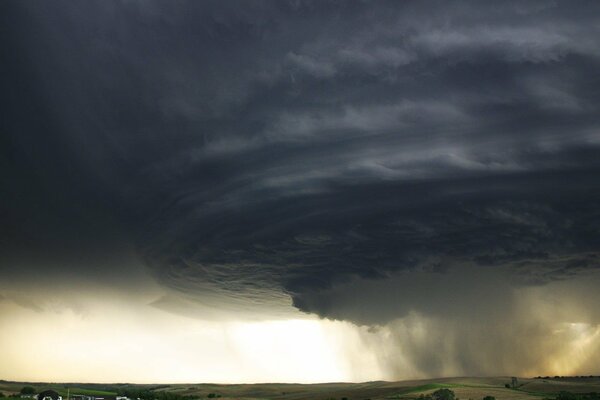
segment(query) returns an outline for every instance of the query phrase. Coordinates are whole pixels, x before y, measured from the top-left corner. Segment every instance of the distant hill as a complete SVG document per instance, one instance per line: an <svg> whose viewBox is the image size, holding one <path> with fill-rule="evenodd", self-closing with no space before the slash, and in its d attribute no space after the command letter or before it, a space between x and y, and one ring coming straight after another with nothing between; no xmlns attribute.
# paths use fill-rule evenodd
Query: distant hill
<svg viewBox="0 0 600 400"><path fill-rule="evenodd" d="M231 399L277 399L302 400L306 399L325 400L344 400L416 399L423 395L427 395L441 388L450 388L459 400L481 400L486 396L492 396L497 400L530 400L555 399L560 392L568 392L577 394L596 392L600 393L600 377L556 377L518 378L516 387L505 387L511 384L511 377L459 377L391 382L381 381L358 383L333 383L311 384L277 383L245 384L158 384L154 385L114 384L17 382L0 381L0 391L7 395L17 394L24 385L32 386L38 391L49 389L57 390L66 400L67 390L72 394L85 394L94 396L115 395L125 392L146 393L148 397L155 396L158 400L165 399L169 400L218 398L222 400Z"/></svg>

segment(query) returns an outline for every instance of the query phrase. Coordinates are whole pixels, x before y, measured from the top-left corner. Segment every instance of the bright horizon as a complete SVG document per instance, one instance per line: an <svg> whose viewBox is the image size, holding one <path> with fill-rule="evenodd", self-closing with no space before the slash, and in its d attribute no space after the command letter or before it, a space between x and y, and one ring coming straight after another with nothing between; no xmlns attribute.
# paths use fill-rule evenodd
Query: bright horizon
<svg viewBox="0 0 600 400"><path fill-rule="evenodd" d="M170 383L206 382L219 383L257 383L290 382L302 383L392 381L460 376L467 376L469 372L452 365L435 377L410 368L410 360L395 359L382 362L387 356L402 357L402 348L395 348L398 332L404 332L415 343L428 338L425 330L432 322L423 316L412 315L408 321L399 321L394 325L375 328L338 321L324 320L291 310L288 319L264 320L204 320L199 316L194 317L174 314L156 307L146 296L134 296L107 290L95 299L79 300L75 309L72 299L83 299L82 293L63 291L64 298L45 303L36 303L44 309L26 308L25 297L0 303L0 315L10 324L4 324L0 336L4 358L11 361L0 365L0 375L3 379L16 381ZM553 326L553 342L546 343L544 360L531 369L509 368L502 374L494 374L494 370L482 368L480 377L508 375L525 376L585 375L594 374L595 354L600 348L600 328L588 323L550 323L546 326ZM572 312L572 303L546 310L542 305L549 294L538 289L536 293L520 293L539 313L535 324L543 323L549 315L566 316ZM390 363L405 366L401 373L390 373ZM552 285L550 292L569 290L563 285ZM31 363L33 359L45 360L43 364ZM446 278L438 276L441 282Z"/></svg>

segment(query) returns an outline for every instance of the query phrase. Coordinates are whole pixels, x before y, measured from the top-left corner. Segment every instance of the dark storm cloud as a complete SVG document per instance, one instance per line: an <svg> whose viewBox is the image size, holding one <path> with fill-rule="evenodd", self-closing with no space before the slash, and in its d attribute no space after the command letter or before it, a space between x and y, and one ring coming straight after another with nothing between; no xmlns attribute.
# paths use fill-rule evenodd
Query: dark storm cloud
<svg viewBox="0 0 600 400"><path fill-rule="evenodd" d="M600 76L599 5L592 3L507 2L485 7L479 2L378 2L304 2L200 3L120 2L5 3L3 48L9 60L2 77L8 96L4 96L3 179L8 183L2 209L5 275L25 253L44 258L19 267L31 276L44 275L51 257L62 271L73 275L108 266L121 272L131 242L160 282L179 296L160 299L155 306L186 311L199 303L243 310L276 308L290 300L301 310L360 322L382 323L420 308L421 296L408 296L396 311L349 312L336 296L336 288L361 279L384 280L397 273L419 271L452 274L451 265L510 270L510 286L538 285L593 272L599 266L600 188L596 180L600 169Z"/></svg>

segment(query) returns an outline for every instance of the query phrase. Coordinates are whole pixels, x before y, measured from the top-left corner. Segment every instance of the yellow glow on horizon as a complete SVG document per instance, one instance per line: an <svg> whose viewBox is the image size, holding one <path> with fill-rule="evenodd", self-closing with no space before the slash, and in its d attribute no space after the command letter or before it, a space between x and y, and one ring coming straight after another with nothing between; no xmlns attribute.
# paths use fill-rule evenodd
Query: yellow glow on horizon
<svg viewBox="0 0 600 400"><path fill-rule="evenodd" d="M376 327L360 327L347 322L324 320L291 309L288 320L245 320L242 312L237 320L231 320L231 313L221 320L192 318L153 307L153 296L122 296L97 291L38 296L40 307L35 307L15 297L7 296L0 303L0 379L20 381L170 383L237 383L290 382L307 383L341 381L399 380L429 378L432 371L420 366L420 354L441 354L436 374L443 376L456 376L463 371L454 341L457 334L468 335L469 331L457 330L445 332L427 315L416 314ZM522 346L522 353L511 356L501 369L488 369L484 373L509 373L520 376L589 374L595 372L600 351L600 325L577 306L578 301L557 303L548 300L548 291L537 288L523 288L519 296L520 313L513 317L519 329L505 331L515 339L532 327L536 336L523 336L532 347ZM482 349L494 344L482 341ZM27 291L19 291L16 295L26 296ZM213 310L212 316L218 316L218 310Z"/></svg>
<svg viewBox="0 0 600 400"><path fill-rule="evenodd" d="M325 324L317 320L287 320L250 323L234 324L229 334L243 360L249 363L248 367L256 373L256 380L268 375L272 381L283 382L291 374L298 380L305 382L315 381L317 376L319 381L339 381L350 380L348 375L339 361L339 356L335 351L335 346L327 336Z"/></svg>
<svg viewBox="0 0 600 400"><path fill-rule="evenodd" d="M37 312L0 302L0 338L3 361L0 365L0 378L10 380L51 381L163 383L213 382L220 383L288 382L311 383L315 382L367 380L376 378L380 373L370 355L362 351L353 325L341 322L324 321L314 318L253 322L204 321L171 314L145 305L134 306L103 300L88 308L88 312L81 314L67 308L49 312ZM358 357L365 368L357 370L352 364L353 357Z"/></svg>
<svg viewBox="0 0 600 400"><path fill-rule="evenodd" d="M556 331L555 334L561 334L567 336L570 340L565 344L564 349L559 356L556 357L550 365L555 375L576 375L580 367L586 363L590 357L594 356L600 345L600 326L595 326L585 323L566 323L564 329Z"/></svg>

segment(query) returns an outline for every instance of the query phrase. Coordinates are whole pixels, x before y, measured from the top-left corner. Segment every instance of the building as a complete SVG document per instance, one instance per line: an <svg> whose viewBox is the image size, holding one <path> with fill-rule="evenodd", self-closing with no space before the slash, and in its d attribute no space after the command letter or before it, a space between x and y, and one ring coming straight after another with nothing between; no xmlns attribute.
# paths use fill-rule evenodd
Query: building
<svg viewBox="0 0 600 400"><path fill-rule="evenodd" d="M57 391L51 390L46 390L41 392L36 396L37 400L62 400L62 396L59 395Z"/></svg>

